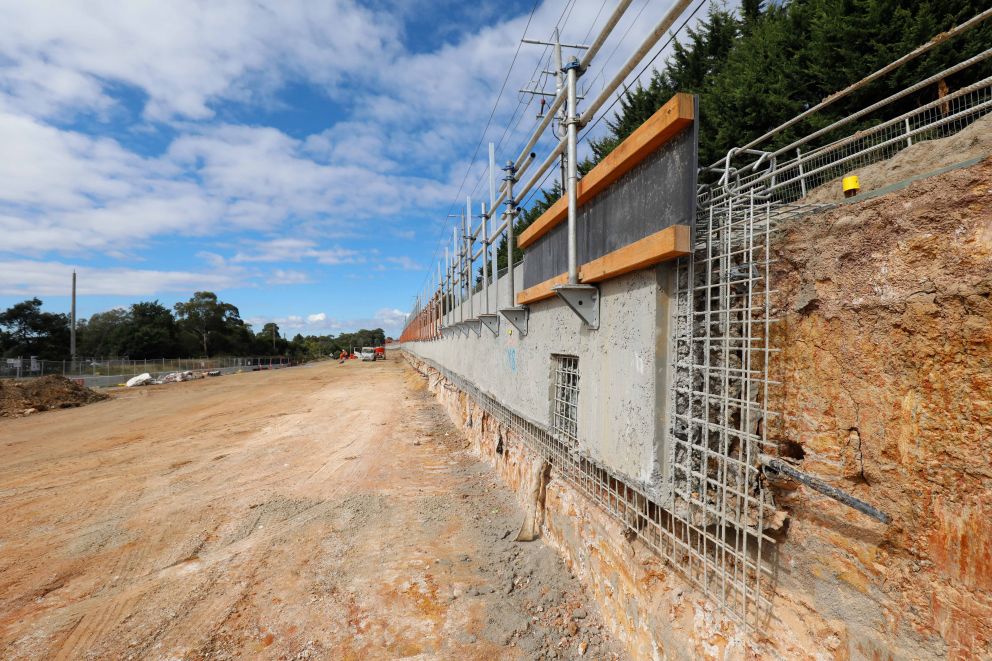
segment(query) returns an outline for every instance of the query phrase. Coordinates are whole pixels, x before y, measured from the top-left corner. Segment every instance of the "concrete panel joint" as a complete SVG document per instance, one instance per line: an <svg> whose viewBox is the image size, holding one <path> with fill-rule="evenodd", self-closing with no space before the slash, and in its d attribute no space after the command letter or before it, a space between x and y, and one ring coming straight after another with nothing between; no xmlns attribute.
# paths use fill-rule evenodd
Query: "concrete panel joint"
<svg viewBox="0 0 992 661"><path fill-rule="evenodd" d="M582 321L590 329L595 330L599 328L600 314L599 316L600 302L599 288L595 285L583 284L561 284L553 287L552 289Z"/></svg>
<svg viewBox="0 0 992 661"><path fill-rule="evenodd" d="M494 336L499 336L499 316L496 314L480 314L478 318L481 323L491 331Z"/></svg>
<svg viewBox="0 0 992 661"><path fill-rule="evenodd" d="M521 335L527 336L529 315L529 309L525 306L512 306L514 307L501 308L500 313L507 319L510 324L514 326Z"/></svg>

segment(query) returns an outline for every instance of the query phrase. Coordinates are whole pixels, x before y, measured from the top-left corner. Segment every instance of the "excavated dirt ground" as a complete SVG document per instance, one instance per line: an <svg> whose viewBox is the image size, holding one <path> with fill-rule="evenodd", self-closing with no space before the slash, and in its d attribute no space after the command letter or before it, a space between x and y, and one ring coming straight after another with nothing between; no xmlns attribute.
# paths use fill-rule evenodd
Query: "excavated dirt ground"
<svg viewBox="0 0 992 661"><path fill-rule="evenodd" d="M412 370L398 359L383 362L322 365L118 392L109 402L0 423L3 458L0 472L0 658L198 659L202 658L459 659L618 658L582 588L546 545L511 541L524 515L512 496L474 455Z"/></svg>

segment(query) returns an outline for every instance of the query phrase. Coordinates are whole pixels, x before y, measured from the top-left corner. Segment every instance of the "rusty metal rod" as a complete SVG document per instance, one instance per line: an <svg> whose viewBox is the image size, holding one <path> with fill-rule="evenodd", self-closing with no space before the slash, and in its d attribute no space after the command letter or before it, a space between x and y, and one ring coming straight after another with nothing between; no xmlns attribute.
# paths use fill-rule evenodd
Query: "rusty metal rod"
<svg viewBox="0 0 992 661"><path fill-rule="evenodd" d="M789 464L778 458L763 454L759 454L759 461L766 470L785 475L820 493L836 500L863 513L885 524L891 523L891 517L873 506L833 486L814 476L801 472Z"/></svg>

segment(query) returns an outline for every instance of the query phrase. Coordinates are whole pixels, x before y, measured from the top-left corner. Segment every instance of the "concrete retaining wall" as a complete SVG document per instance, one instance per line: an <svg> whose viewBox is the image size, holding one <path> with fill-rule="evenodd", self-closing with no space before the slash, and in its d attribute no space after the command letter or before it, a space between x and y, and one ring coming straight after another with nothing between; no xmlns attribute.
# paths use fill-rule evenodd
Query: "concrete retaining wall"
<svg viewBox="0 0 992 661"><path fill-rule="evenodd" d="M577 355L579 368L578 434L581 451L631 481L656 491L664 484L667 385L669 366L667 362L668 288L673 268L667 264L623 276L601 284L601 317L610 321L594 332L584 328L580 319L557 297L531 305L527 336L523 336L502 318L498 337L483 326L481 338L475 335L447 337L438 340L406 343L404 347L411 353L431 360L464 378L526 418L543 425L550 426L553 388L552 354ZM472 302L472 317L483 311L483 294L479 291ZM505 276L499 283L501 307L506 307L508 288ZM455 310L448 319L469 318L468 301L461 310ZM496 311L496 287L490 287L490 311Z"/></svg>

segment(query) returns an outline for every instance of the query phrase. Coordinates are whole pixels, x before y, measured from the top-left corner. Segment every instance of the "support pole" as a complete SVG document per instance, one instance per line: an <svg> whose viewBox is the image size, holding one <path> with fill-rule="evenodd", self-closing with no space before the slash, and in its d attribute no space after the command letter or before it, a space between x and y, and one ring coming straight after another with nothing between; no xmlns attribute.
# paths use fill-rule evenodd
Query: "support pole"
<svg viewBox="0 0 992 661"><path fill-rule="evenodd" d="M77 324L76 311L76 287L77 275L74 269L72 276L71 317L70 350L70 354L73 361L76 359L76 328Z"/></svg>
<svg viewBox="0 0 992 661"><path fill-rule="evenodd" d="M556 28L554 34L554 57L555 83L556 97L560 95L565 87L562 52L558 28ZM564 104L558 111L559 124L556 136L560 142L563 138L561 131L561 126L567 121L568 111ZM559 177L559 182L564 189L567 176L567 157L563 154L560 159Z"/></svg>
<svg viewBox="0 0 992 661"><path fill-rule="evenodd" d="M469 319L475 318L474 311L474 233L472 230L472 219L471 196L467 196L464 226L466 233L465 237L466 261L466 281L468 289Z"/></svg>
<svg viewBox="0 0 992 661"><path fill-rule="evenodd" d="M507 278L509 294L507 308L516 306L515 297L514 268L514 246L515 242L514 231L514 222L516 218L516 205L513 199L513 185L515 181L515 165L509 160L503 170L507 173L504 179L507 196L507 233L506 237L507 247Z"/></svg>
<svg viewBox="0 0 992 661"><path fill-rule="evenodd" d="M447 246L445 246L445 264L444 287L444 296L442 308L442 325L449 325L450 323L448 316L450 305L448 299L450 296L450 259Z"/></svg>
<svg viewBox="0 0 992 661"><path fill-rule="evenodd" d="M577 130L576 85L579 66L578 60L574 56L566 67L567 103L566 118L567 140L567 194L568 198L567 219L568 273L568 284L578 284L576 222L577 224Z"/></svg>
<svg viewBox="0 0 992 661"><path fill-rule="evenodd" d="M490 194L489 209L490 217L496 213L497 200L496 202L496 172L495 149L494 143L489 142L489 190ZM498 250L493 249L491 257L492 261L492 266L491 271L493 275L495 290L496 309L499 309L499 279L497 254ZM492 238L494 243L499 236L499 231L495 231Z"/></svg>
<svg viewBox="0 0 992 661"><path fill-rule="evenodd" d="M489 285L489 261L488 257L489 243L489 236L488 232L489 216L487 212L485 203L481 203L482 238L483 246L482 258L483 278L483 294L484 302L483 309L485 314L489 314L489 297L488 293Z"/></svg>

